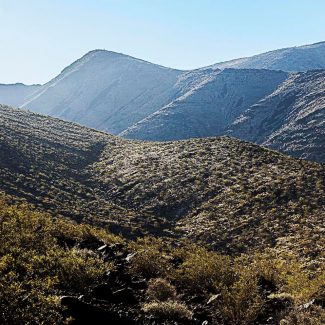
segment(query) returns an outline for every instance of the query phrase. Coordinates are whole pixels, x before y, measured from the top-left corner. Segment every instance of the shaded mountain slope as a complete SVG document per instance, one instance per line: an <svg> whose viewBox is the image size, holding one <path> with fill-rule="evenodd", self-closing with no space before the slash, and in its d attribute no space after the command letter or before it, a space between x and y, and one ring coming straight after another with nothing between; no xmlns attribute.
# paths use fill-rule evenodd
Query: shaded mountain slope
<svg viewBox="0 0 325 325"><path fill-rule="evenodd" d="M249 69L261 69L280 70L290 72L295 72L319 69L325 69L325 41L313 44L300 46L275 50L249 57L218 63L208 67L209 68L222 69L226 68Z"/></svg>
<svg viewBox="0 0 325 325"><path fill-rule="evenodd" d="M264 70L243 70L228 69L221 71L214 71L207 73L206 77L180 97L120 134L122 136L127 138L162 141L221 135L224 134L224 130L248 107L275 90L279 84L283 82L287 77L287 73Z"/></svg>
<svg viewBox="0 0 325 325"><path fill-rule="evenodd" d="M236 137L264 145L297 157L313 160L325 163L325 70L294 74L279 87L276 91L245 111L230 127L229 134Z"/></svg>
<svg viewBox="0 0 325 325"><path fill-rule="evenodd" d="M298 251L305 250L303 254L309 254L310 250L303 242L312 240L316 246L311 250L316 254L320 254L317 244L321 242L324 219L324 167L318 164L294 159L258 146L227 137L156 143L124 140L74 124L2 106L0 116L0 167L1 175L0 190L33 203L43 209L79 220L107 226L118 232L141 234L151 232L173 236L183 236L202 240L226 251L234 252L279 245L291 246Z"/></svg>

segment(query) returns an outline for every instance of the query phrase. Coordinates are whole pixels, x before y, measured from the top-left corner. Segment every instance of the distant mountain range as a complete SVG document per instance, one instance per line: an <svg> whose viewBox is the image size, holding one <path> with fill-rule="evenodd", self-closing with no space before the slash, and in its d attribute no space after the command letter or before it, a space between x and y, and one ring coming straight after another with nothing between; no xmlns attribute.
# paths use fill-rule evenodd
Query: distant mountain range
<svg viewBox="0 0 325 325"><path fill-rule="evenodd" d="M16 107L20 106L21 105L35 92L42 86L40 85L26 85L21 83L18 83L14 84L0 84L0 102L9 105Z"/></svg>
<svg viewBox="0 0 325 325"><path fill-rule="evenodd" d="M317 69L325 69L325 42L315 44L277 50L253 56L215 64L211 66L189 71L184 71L167 68L125 55L103 50L93 50L66 68L56 77L44 85L26 86L21 84L11 85L0 85L0 103L28 109L32 111L79 123L89 127L134 139L163 141L222 135L227 134L275 148L298 157L324 161L324 95L325 90L324 73L319 71L304 72Z"/></svg>

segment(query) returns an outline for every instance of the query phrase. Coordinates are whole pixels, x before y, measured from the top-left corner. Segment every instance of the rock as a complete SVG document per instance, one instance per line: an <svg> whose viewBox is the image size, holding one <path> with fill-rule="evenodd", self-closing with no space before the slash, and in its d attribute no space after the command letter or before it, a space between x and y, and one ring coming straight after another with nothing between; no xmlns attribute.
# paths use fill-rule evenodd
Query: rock
<svg viewBox="0 0 325 325"><path fill-rule="evenodd" d="M216 301L221 295L220 294L216 294L216 295L211 296L207 302L207 306L208 305Z"/></svg>
<svg viewBox="0 0 325 325"><path fill-rule="evenodd" d="M106 244L104 245L102 245L102 246L98 248L98 252L99 250L101 252L106 250L107 246Z"/></svg>
<svg viewBox="0 0 325 325"><path fill-rule="evenodd" d="M194 303L197 304L197 303L199 304L204 303L204 302L206 298L203 296L199 295L195 295L190 297L189 297L187 301L190 303Z"/></svg>
<svg viewBox="0 0 325 325"><path fill-rule="evenodd" d="M116 303L131 304L135 304L138 302L131 288L124 288L114 292L112 296L112 302Z"/></svg>
<svg viewBox="0 0 325 325"><path fill-rule="evenodd" d="M270 295L265 302L262 309L257 317L256 322L258 324L274 324L280 321L280 319L274 319L275 315L281 315L281 312L286 309L290 308L293 306L293 302L291 296L285 295Z"/></svg>
<svg viewBox="0 0 325 325"><path fill-rule="evenodd" d="M113 325L117 324L122 325L128 325L135 324L135 322L128 318L120 316L117 312L109 311L93 305L89 303L85 303L76 297L70 296L65 296L61 298L61 304L67 308L64 311L64 316L68 317L71 316L74 318L73 324L94 324L99 325L103 324L108 325Z"/></svg>
<svg viewBox="0 0 325 325"><path fill-rule="evenodd" d="M112 290L110 285L108 284L102 284L93 288L92 293L93 298L99 299L102 300L110 300L112 297Z"/></svg>
<svg viewBox="0 0 325 325"><path fill-rule="evenodd" d="M314 304L315 300L315 299L312 300L306 303L301 306L300 305L300 309L308 309L309 308Z"/></svg>
<svg viewBox="0 0 325 325"><path fill-rule="evenodd" d="M143 289L147 288L147 281L145 279L141 279L137 280L132 279L130 284L132 287L132 288L140 290Z"/></svg>
<svg viewBox="0 0 325 325"><path fill-rule="evenodd" d="M78 246L82 249L89 249L96 250L100 245L100 247L104 245L105 244L101 241L95 238L90 238L92 239L87 239L80 242Z"/></svg>
<svg viewBox="0 0 325 325"><path fill-rule="evenodd" d="M138 254L136 252L134 253L132 253L128 254L126 258L125 257L125 261L128 263Z"/></svg>

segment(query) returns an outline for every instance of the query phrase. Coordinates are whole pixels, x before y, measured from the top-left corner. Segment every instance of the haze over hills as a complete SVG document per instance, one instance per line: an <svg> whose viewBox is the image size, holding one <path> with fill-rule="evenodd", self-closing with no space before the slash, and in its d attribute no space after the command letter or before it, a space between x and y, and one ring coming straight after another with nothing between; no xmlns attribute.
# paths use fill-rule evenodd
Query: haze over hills
<svg viewBox="0 0 325 325"><path fill-rule="evenodd" d="M20 83L16 83L18 84L0 84L0 103L16 107L18 107L28 100L29 96L30 96L40 88L40 85L27 85Z"/></svg>
<svg viewBox="0 0 325 325"><path fill-rule="evenodd" d="M1 175L0 190L18 199L24 199L41 209L80 221L108 227L117 233L136 234L153 233L161 235L180 236L204 241L224 251L236 253L253 249L284 245L300 253L302 240L319 240L324 220L325 197L324 192L324 166L316 163L294 159L279 153L228 137L197 139L172 142L147 142L126 140L60 120L2 106L0 112L0 167Z"/></svg>
<svg viewBox="0 0 325 325"><path fill-rule="evenodd" d="M286 145L300 134L298 127L292 127L289 135L285 133L277 137L277 143L253 136L246 136L246 131L235 130L242 124L231 124L247 111L256 129L269 127L265 132L276 132L270 121L263 126L256 123L265 119L256 108L260 106L260 102L284 90L287 84L291 84L291 91L303 97L307 94L298 91L304 87L302 79L301 85L289 81L296 78L290 71L303 71L313 69L325 69L325 41L315 44L273 51L247 58L230 61L191 71L184 71L167 68L125 55L103 50L91 51L62 71L56 78L41 86L21 86L14 85L0 86L0 102L22 107L38 113L49 115L132 139L163 141L222 135L232 131L234 136L266 145L299 157L323 161L322 150L323 134L321 121L323 117L322 101L318 99L317 123L308 123L308 133L303 133L299 145ZM311 110L306 106L308 101L301 99L294 109L296 115ZM279 129L283 128L289 121L280 119L284 114L278 116L276 124ZM315 82L320 98L324 86L316 80ZM266 119L273 108L271 104L263 110ZM284 110L289 112L291 104L285 100L282 104ZM314 80L309 80L305 86L309 89Z"/></svg>

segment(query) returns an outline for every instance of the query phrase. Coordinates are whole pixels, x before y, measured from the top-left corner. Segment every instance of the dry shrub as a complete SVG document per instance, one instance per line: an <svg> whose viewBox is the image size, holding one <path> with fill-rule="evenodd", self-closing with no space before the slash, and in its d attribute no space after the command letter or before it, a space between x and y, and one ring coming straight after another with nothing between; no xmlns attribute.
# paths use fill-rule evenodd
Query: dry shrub
<svg viewBox="0 0 325 325"><path fill-rule="evenodd" d="M129 245L130 249L137 253L131 260L129 268L129 272L134 275L141 276L148 278L159 276L162 276L168 273L169 267L169 258L165 251L165 246L161 239L157 238L149 237L144 237L146 238L141 238L134 242Z"/></svg>
<svg viewBox="0 0 325 325"><path fill-rule="evenodd" d="M308 309L301 309L303 308L298 309L296 308L291 311L285 318L280 321L280 325L321 325L325 324L325 310L318 306L312 306Z"/></svg>
<svg viewBox="0 0 325 325"><path fill-rule="evenodd" d="M147 291L147 296L149 300L158 301L163 301L172 300L176 298L176 289L170 282L165 279L159 278L155 279L153 279L149 281L149 283Z"/></svg>
<svg viewBox="0 0 325 325"><path fill-rule="evenodd" d="M193 247L195 246L186 249L186 253L183 257L184 261L180 267L176 271L174 276L176 281L181 285L192 291L205 293L208 291L218 291L218 287L225 285L227 285L233 281L233 275L230 258L219 254L218 253L209 251L201 247Z"/></svg>
<svg viewBox="0 0 325 325"><path fill-rule="evenodd" d="M239 279L229 287L224 287L221 291L221 299L219 305L219 310L226 324L241 325L252 324L262 307L263 301L260 295L256 277L247 269L241 273Z"/></svg>
<svg viewBox="0 0 325 325"><path fill-rule="evenodd" d="M144 305L143 309L145 312L157 317L165 319L178 320L190 320L192 317L192 313L187 307L185 304L173 301L167 301L163 302L151 302Z"/></svg>

